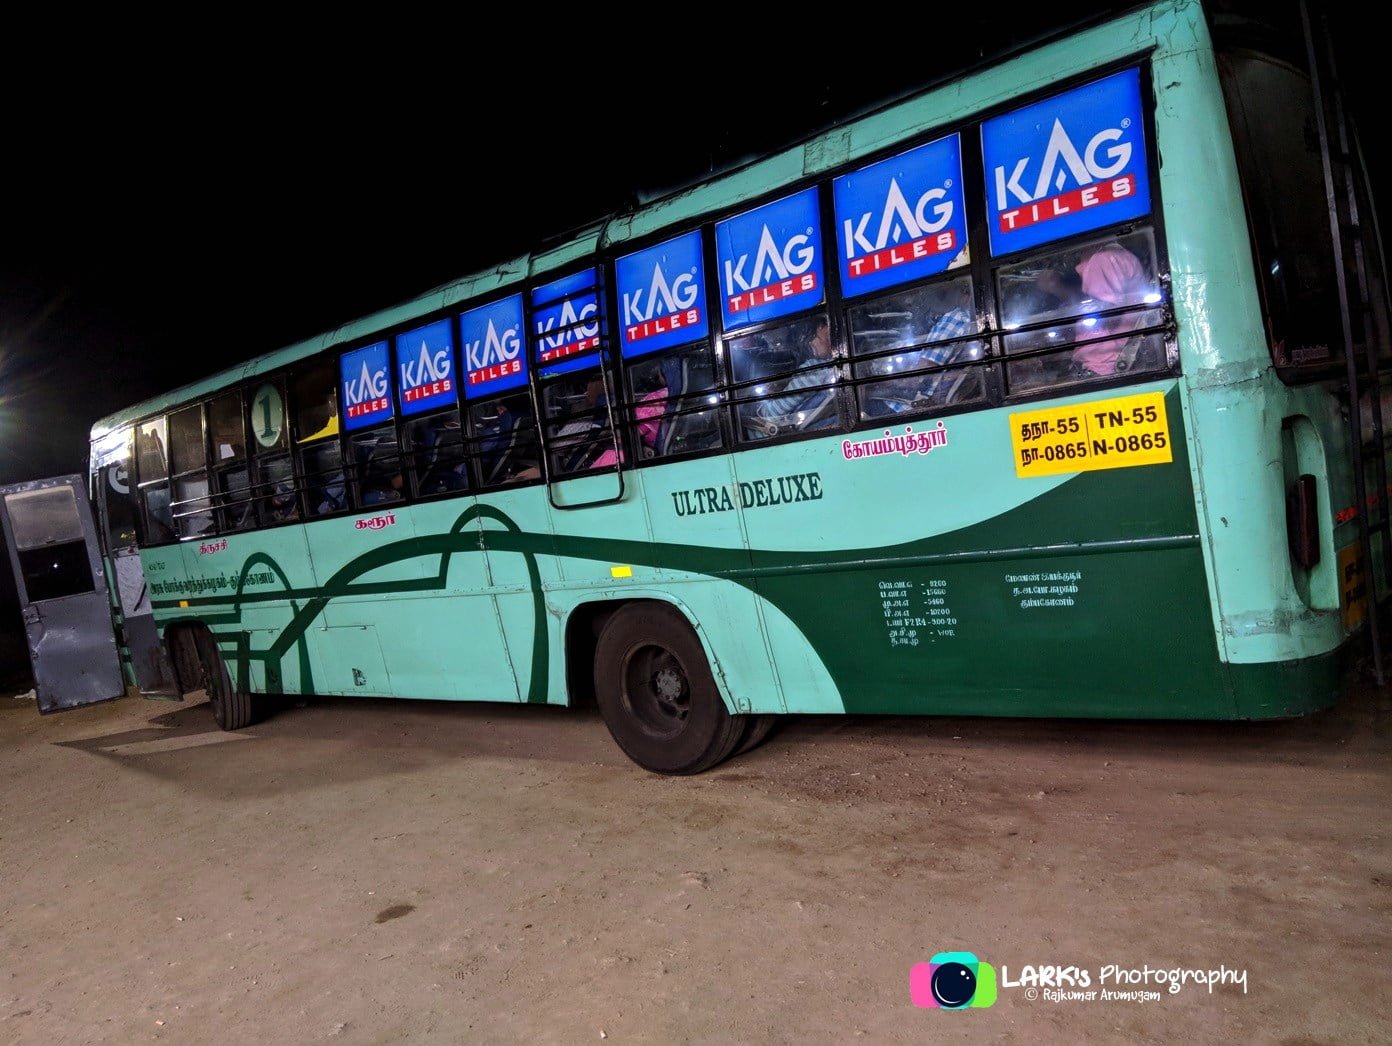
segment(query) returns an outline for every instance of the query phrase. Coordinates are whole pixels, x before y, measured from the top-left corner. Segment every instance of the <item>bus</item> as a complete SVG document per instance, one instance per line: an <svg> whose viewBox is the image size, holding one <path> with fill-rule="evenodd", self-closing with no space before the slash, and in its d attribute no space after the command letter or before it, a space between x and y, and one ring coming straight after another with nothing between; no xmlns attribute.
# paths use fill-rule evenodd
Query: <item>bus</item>
<svg viewBox="0 0 1392 1046"><path fill-rule="evenodd" d="M179 693L206 689L217 724L230 731L254 723L271 695L345 695L597 706L618 747L644 768L666 774L698 773L758 743L785 713L1252 719L1304 715L1336 700L1344 655L1377 608L1367 592L1386 481L1377 375L1388 353L1383 263L1351 132L1308 14L1283 25L1243 17L1237 5L1166 0L1096 21L867 113L781 151L597 223L570 238L107 417L93 426L90 485L109 578L121 575Z"/></svg>

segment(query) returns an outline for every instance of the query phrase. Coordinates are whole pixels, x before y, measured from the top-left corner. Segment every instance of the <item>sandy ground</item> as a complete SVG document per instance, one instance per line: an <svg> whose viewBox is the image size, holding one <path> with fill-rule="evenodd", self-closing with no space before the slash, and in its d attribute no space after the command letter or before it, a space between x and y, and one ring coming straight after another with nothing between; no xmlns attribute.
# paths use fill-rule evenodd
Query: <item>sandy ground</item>
<svg viewBox="0 0 1392 1046"><path fill-rule="evenodd" d="M286 711L238 736L216 732L207 707L129 700L41 719L30 703L0 697L0 956L0 1042L109 1040L559 1042L1046 1040L1392 1042L1392 860L1387 821L1392 782L1389 700L1360 687L1337 709L1305 721L1270 724L1168 724L865 718L791 720L763 747L697 779L658 779L625 761L594 712L383 701L329 701ZM1087 967L1095 989L1101 966L1246 969L1248 986L1194 987L1149 1002L1028 999L1026 987L1003 988L994 1008L954 1013L912 1007L907 971L940 950L971 950L1017 980L1024 964Z"/></svg>

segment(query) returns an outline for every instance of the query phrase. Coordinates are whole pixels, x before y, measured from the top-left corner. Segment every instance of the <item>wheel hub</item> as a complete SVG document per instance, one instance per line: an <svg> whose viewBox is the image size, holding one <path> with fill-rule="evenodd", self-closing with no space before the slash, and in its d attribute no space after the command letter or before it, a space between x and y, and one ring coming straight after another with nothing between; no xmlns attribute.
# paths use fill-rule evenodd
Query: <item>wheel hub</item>
<svg viewBox="0 0 1392 1046"><path fill-rule="evenodd" d="M690 684L683 665L670 649L656 643L646 643L631 650L626 659L623 698L625 704L644 731L654 738L673 739L684 730L691 710L691 695Z"/></svg>
<svg viewBox="0 0 1392 1046"><path fill-rule="evenodd" d="M670 668L665 668L658 671L653 678L653 685L659 700L670 702L676 701L681 695L684 681L681 675L677 670Z"/></svg>

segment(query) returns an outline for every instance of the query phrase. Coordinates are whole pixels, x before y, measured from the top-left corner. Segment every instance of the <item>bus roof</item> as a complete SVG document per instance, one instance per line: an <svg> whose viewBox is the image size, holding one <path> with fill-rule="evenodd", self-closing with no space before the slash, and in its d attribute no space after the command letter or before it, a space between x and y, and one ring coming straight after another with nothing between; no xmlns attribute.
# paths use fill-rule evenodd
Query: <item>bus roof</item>
<svg viewBox="0 0 1392 1046"><path fill-rule="evenodd" d="M678 188L632 211L613 214L579 230L566 243L517 256L432 289L409 300L366 315L108 415L95 423L90 433L93 442L134 421L340 345L358 341L427 314L457 306L578 263L596 253L738 206L776 189L815 177L905 140L962 121L1057 79L1058 49L1091 51L1097 66L1136 51L1135 39L1165 38L1155 22L1167 13L1176 17L1174 28L1183 33L1184 11L1198 8L1197 0L1165 0L1151 5L1130 6L1122 14L1088 5L1091 14L1062 23L1056 10L1047 29L1038 28L1027 38L1014 37L1009 46L981 52L969 65L953 68L904 97L879 104L781 150Z"/></svg>

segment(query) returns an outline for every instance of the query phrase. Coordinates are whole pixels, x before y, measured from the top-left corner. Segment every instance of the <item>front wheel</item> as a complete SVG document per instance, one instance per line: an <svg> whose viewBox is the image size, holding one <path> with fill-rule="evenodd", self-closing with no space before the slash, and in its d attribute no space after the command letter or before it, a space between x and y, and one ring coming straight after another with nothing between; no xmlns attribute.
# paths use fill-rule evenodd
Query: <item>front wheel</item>
<svg viewBox="0 0 1392 1046"><path fill-rule="evenodd" d="M606 724L621 749L640 766L657 773L680 775L700 773L727 758L745 735L745 717L729 715L716 687L705 652L687 620L675 609L662 603L634 603L611 616L598 640L594 670L597 701Z"/></svg>
<svg viewBox="0 0 1392 1046"><path fill-rule="evenodd" d="M254 695L234 690L226 665L212 633L204 629L196 632L195 647L205 689L217 724L225 731L241 729L252 724L257 717L258 710Z"/></svg>

